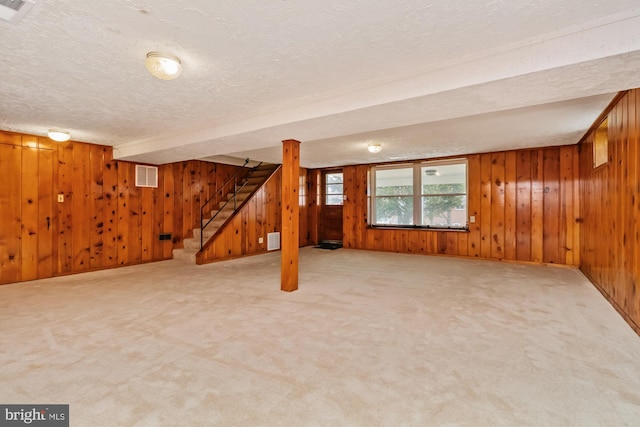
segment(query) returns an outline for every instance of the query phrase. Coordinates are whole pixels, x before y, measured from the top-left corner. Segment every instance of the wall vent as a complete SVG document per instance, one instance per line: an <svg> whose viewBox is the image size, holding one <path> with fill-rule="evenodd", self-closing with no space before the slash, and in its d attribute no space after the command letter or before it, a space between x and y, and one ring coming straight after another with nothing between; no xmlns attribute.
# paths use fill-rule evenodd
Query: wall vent
<svg viewBox="0 0 640 427"><path fill-rule="evenodd" d="M135 185L138 187L158 187L158 168L153 166L136 165L135 174L136 172Z"/></svg>
<svg viewBox="0 0 640 427"><path fill-rule="evenodd" d="M267 236L268 240L267 245L267 250L269 251L276 250L280 249L280 234L279 232L275 232L273 233L268 233Z"/></svg>
<svg viewBox="0 0 640 427"><path fill-rule="evenodd" d="M0 19L10 22L15 24L21 20L33 6L34 2L30 0L0 0Z"/></svg>

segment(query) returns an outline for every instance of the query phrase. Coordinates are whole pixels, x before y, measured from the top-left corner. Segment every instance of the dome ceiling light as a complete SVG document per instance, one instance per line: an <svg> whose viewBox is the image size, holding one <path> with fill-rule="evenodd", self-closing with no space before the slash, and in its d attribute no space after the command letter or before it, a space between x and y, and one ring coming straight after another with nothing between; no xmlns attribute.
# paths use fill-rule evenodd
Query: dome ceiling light
<svg viewBox="0 0 640 427"><path fill-rule="evenodd" d="M371 153L379 153L382 149L382 147L380 143L369 143L368 147L368 151Z"/></svg>
<svg viewBox="0 0 640 427"><path fill-rule="evenodd" d="M182 64L180 59L173 55L157 52L149 52L146 57L145 64L149 72L155 77L162 80L172 80L178 78L182 71Z"/></svg>
<svg viewBox="0 0 640 427"><path fill-rule="evenodd" d="M53 140L59 142L64 142L69 140L70 138L70 133L65 131L50 129L48 132L48 137Z"/></svg>

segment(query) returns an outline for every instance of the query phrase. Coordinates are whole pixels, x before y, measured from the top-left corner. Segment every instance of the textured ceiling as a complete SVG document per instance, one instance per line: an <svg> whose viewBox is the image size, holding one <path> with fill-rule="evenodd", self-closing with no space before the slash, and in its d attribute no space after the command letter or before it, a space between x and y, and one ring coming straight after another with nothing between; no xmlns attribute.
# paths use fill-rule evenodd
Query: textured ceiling
<svg viewBox="0 0 640 427"><path fill-rule="evenodd" d="M75 140L114 145L116 157L143 162L162 163L197 158L226 159L237 156L280 162L280 140L293 138L302 141L301 155L303 166L314 167L471 153L521 147L575 143L616 93L640 85L640 11L635 0L447 1L358 0L312 2L281 0L262 1L160 0L70 1L36 0L33 8L17 25L0 21L0 50L3 66L0 81L0 129L43 135L52 127L68 129ZM147 51L168 51L180 57L185 67L181 78L170 82L153 79L143 65ZM384 151L374 156L364 149L369 140L381 141Z"/></svg>

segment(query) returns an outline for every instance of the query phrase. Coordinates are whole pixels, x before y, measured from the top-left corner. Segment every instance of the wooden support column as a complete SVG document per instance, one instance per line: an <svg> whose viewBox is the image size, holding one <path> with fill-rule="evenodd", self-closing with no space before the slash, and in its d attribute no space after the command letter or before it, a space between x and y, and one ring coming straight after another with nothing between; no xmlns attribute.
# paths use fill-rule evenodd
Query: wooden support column
<svg viewBox="0 0 640 427"><path fill-rule="evenodd" d="M298 262L299 240L299 158L300 142L296 140L284 140L283 145L282 168L282 227L281 250L281 290L289 292L294 291L298 289Z"/></svg>

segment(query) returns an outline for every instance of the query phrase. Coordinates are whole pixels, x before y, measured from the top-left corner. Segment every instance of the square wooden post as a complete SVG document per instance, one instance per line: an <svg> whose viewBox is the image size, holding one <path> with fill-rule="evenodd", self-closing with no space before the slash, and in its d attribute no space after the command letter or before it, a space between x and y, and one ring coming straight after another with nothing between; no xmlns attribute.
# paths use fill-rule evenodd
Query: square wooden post
<svg viewBox="0 0 640 427"><path fill-rule="evenodd" d="M283 140L282 173L282 227L281 250L281 290L289 292L294 291L298 289L298 263L299 241L299 169L300 171L299 158L300 142L296 140Z"/></svg>

